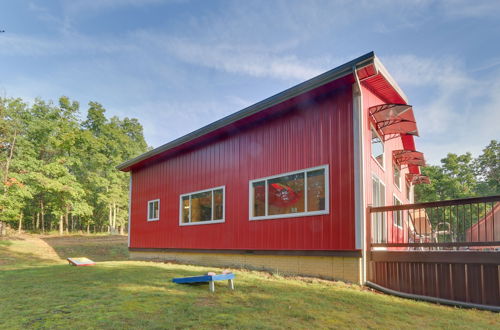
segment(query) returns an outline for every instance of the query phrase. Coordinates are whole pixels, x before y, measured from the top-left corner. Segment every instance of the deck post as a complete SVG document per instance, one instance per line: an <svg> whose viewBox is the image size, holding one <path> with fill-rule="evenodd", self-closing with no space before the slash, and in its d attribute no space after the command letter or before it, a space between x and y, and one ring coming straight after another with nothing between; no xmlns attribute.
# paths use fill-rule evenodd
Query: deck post
<svg viewBox="0 0 500 330"><path fill-rule="evenodd" d="M213 293L214 291L215 293L215 288L214 281L209 281L209 291Z"/></svg>
<svg viewBox="0 0 500 330"><path fill-rule="evenodd" d="M228 280L228 287L232 290L234 290L234 283L233 279L229 279L231 280Z"/></svg>

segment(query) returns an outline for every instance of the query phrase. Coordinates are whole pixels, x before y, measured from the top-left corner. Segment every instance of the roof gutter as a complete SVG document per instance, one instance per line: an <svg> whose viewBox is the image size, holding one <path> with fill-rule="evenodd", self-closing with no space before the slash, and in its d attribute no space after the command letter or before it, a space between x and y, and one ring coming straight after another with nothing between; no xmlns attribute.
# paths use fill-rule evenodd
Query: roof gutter
<svg viewBox="0 0 500 330"><path fill-rule="evenodd" d="M374 52L370 52L351 61L288 89L257 103L212 123L181 137L129 160L124 162L116 167L120 171L128 171L135 165L152 157L174 148L226 126L264 110L323 85L351 74L355 70L375 63L376 59Z"/></svg>

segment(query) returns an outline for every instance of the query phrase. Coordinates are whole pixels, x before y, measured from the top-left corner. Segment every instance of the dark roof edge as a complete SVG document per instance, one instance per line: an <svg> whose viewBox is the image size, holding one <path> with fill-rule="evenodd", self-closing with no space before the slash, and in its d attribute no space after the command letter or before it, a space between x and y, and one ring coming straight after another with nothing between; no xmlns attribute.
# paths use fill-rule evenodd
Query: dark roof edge
<svg viewBox="0 0 500 330"><path fill-rule="evenodd" d="M138 156L122 163L116 167L119 170L126 170L136 164L161 153L190 141L247 117L306 92L330 82L343 77L351 73L354 65L358 68L374 63L375 55L373 51L355 59L288 89L218 120L201 128Z"/></svg>

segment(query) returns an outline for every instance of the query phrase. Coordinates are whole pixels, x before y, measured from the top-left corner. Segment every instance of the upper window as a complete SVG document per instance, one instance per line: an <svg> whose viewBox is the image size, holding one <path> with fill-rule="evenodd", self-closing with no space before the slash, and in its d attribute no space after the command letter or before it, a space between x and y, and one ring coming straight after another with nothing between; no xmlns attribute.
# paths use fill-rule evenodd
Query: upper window
<svg viewBox="0 0 500 330"><path fill-rule="evenodd" d="M298 171L250 181L250 219L254 220L280 218L324 214L328 213L329 190L328 189L328 166L324 166Z"/></svg>
<svg viewBox="0 0 500 330"><path fill-rule="evenodd" d="M372 155L375 160L380 164L380 166L384 167L384 145L382 140L380 136L374 128L372 126L371 131L371 139Z"/></svg>
<svg viewBox="0 0 500 330"><path fill-rule="evenodd" d="M400 167L396 164L393 164L393 180L396 187L401 190L401 171Z"/></svg>
<svg viewBox="0 0 500 330"><path fill-rule="evenodd" d="M214 188L186 194L180 196L180 217L179 221L180 225L191 225L217 223L224 222L225 212L224 206L225 202L225 187Z"/></svg>
<svg viewBox="0 0 500 330"><path fill-rule="evenodd" d="M393 221L395 226L402 228L403 226L403 212L400 210L393 212ZM393 206L402 205L402 202L395 196L393 196Z"/></svg>
<svg viewBox="0 0 500 330"><path fill-rule="evenodd" d="M160 201L161 200L158 199L154 200L148 201L148 205L147 220L150 221L159 220L159 213Z"/></svg>

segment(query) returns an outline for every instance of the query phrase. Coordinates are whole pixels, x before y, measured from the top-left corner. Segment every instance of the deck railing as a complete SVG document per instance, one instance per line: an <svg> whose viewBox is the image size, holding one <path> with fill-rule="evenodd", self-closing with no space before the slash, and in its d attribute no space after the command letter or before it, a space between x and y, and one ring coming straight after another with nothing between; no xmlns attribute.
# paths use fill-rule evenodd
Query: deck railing
<svg viewBox="0 0 500 330"><path fill-rule="evenodd" d="M371 246L373 250L383 248L393 250L500 250L500 196L485 197L451 200L435 202L377 207L370 207L369 212L371 216Z"/></svg>

